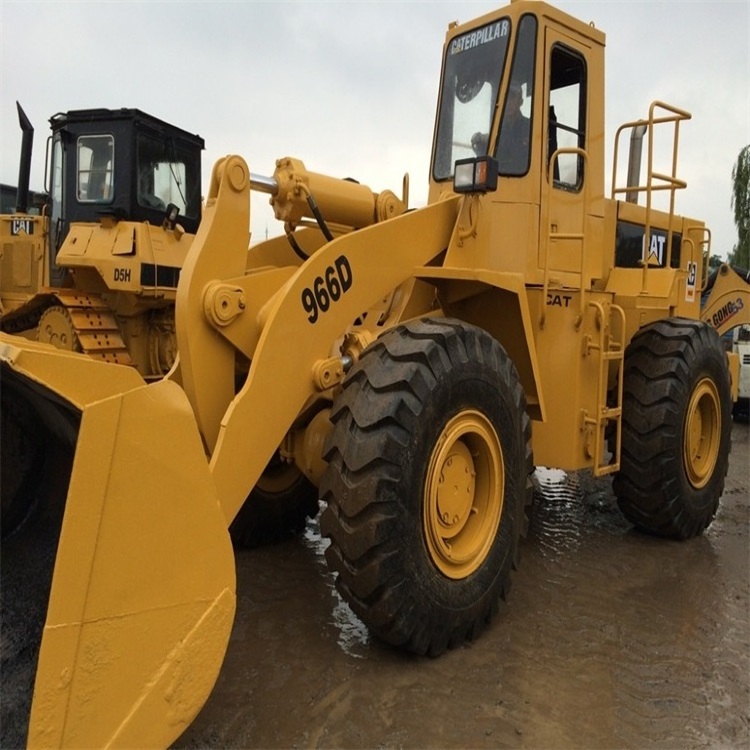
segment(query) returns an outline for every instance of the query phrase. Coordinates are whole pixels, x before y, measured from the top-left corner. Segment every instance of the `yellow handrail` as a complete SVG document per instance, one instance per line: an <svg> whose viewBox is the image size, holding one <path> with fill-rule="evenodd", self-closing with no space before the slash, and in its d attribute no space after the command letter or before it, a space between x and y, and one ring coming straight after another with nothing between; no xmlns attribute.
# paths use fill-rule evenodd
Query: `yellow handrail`
<svg viewBox="0 0 750 750"><path fill-rule="evenodd" d="M612 175L612 197L622 194L628 195L646 193L646 214L644 230L644 243L650 242L652 214L652 196L655 191L666 190L670 191L669 208L669 218L667 240L666 267L671 266L672 241L674 230L673 226L676 190L685 188L688 184L677 177L677 158L679 142L679 123L691 119L692 115L687 111L660 101L653 101L650 106L648 119L626 123L618 128L615 137L614 157ZM646 185L629 185L621 188L617 188L617 170L620 136L623 131L646 125L648 136L648 158L646 174ZM655 126L664 123L674 123L671 174L665 174L654 171L653 158L654 141L653 134ZM647 293L648 256L644 246L642 293ZM656 116L656 109L664 110L671 114Z"/></svg>

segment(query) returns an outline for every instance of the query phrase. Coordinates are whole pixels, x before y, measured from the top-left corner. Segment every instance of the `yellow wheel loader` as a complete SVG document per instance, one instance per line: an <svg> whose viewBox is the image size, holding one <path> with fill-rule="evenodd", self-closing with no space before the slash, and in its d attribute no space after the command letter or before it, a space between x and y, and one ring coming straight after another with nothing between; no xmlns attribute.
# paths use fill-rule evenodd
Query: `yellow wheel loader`
<svg viewBox="0 0 750 750"><path fill-rule="evenodd" d="M716 514L727 468L737 363L720 345L724 328L748 321L748 285L728 268L701 307L711 235L702 222L676 214L678 134L689 113L660 101L616 134L611 191L604 186L604 33L542 2L520 1L446 31L427 206L409 210L407 197L310 171L297 158L279 158L272 177L253 173L242 157L230 155L216 162L201 222L179 277L174 305L178 358L165 378L149 383L132 367L110 364L10 335L1 335L3 504L13 522L3 532L3 632L19 642L17 700L3 702L3 744L78 747L164 747L178 737L204 704L222 664L235 610L235 576L229 528L261 487L265 503L299 514L312 485L319 489L328 562L349 605L379 638L417 653L436 655L480 634L507 595L526 527L534 465L611 475L623 513L644 532L680 539L701 534ZM249 191L266 192L286 234L249 248ZM651 146L656 128L672 133L675 150L670 168L657 168ZM630 134L630 168L623 184L617 176L621 135ZM646 166L637 163L644 141L648 145Z"/></svg>
<svg viewBox="0 0 750 750"><path fill-rule="evenodd" d="M109 362L133 365L147 379L161 378L169 371L175 359L174 304L178 275L200 220L202 138L135 109L94 109L70 111L52 116L46 171L48 200L40 216L26 210L34 129L19 104L17 108L23 136L16 205L13 213L0 215L0 327L3 332L18 334Z"/></svg>

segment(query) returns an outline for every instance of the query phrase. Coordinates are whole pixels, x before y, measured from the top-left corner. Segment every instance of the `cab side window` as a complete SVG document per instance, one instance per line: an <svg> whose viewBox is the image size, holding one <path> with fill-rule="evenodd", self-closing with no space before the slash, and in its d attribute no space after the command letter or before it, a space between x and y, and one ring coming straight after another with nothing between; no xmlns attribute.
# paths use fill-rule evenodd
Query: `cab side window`
<svg viewBox="0 0 750 750"><path fill-rule="evenodd" d="M110 135L91 135L79 137L77 145L77 200L82 203L108 203L112 201L113 197L114 138Z"/></svg>
<svg viewBox="0 0 750 750"><path fill-rule="evenodd" d="M550 97L548 109L548 160L552 158L555 150L565 148L586 148L586 76L585 61L580 55L561 45L555 45L551 52L551 64ZM553 170L555 187L575 191L580 190L583 183L583 158L576 153L563 153L554 161Z"/></svg>

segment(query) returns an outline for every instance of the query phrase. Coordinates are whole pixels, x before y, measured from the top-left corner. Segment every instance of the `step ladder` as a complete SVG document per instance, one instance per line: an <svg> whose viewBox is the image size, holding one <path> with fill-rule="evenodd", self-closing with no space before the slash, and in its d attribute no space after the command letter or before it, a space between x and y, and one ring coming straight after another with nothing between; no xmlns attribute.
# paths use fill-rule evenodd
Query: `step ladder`
<svg viewBox="0 0 750 750"><path fill-rule="evenodd" d="M589 306L595 308L598 333L597 339L587 334L584 339L585 345L584 352L585 356L597 356L597 386L596 409L592 415L583 410L583 427L586 437L587 452L593 457L593 471L595 478L618 472L620 468L620 458L622 419L624 349L623 341L625 330L625 313L621 307L613 303L607 304L597 301L589 301ZM611 362L616 362L616 374L615 405L608 403L608 379ZM613 452L610 460L605 462L608 432L613 429L615 437L612 447ZM618 318L620 340L616 339L613 333L613 315Z"/></svg>

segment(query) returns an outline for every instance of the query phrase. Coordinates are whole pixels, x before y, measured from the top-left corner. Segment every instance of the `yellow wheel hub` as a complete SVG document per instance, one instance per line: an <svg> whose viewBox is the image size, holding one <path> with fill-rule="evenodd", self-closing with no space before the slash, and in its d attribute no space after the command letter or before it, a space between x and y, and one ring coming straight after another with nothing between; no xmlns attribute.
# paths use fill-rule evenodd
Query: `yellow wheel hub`
<svg viewBox="0 0 750 750"><path fill-rule="evenodd" d="M60 349L72 351L81 351L80 344L72 321L68 312L63 306L55 305L45 310L40 319L38 333L38 340L43 343L49 343Z"/></svg>
<svg viewBox="0 0 750 750"><path fill-rule="evenodd" d="M424 491L423 524L428 551L433 562L442 573L451 579L462 579L476 571L485 559L495 540L503 506L504 480L504 465L502 451L496 431L487 418L478 411L467 410L451 418L441 433L430 458Z"/></svg>
<svg viewBox="0 0 750 750"><path fill-rule="evenodd" d="M683 445L683 460L689 481L697 489L704 487L708 482L712 474L718 458L721 428L721 415L719 393L712 379L704 378L697 385L691 397L686 416Z"/></svg>

